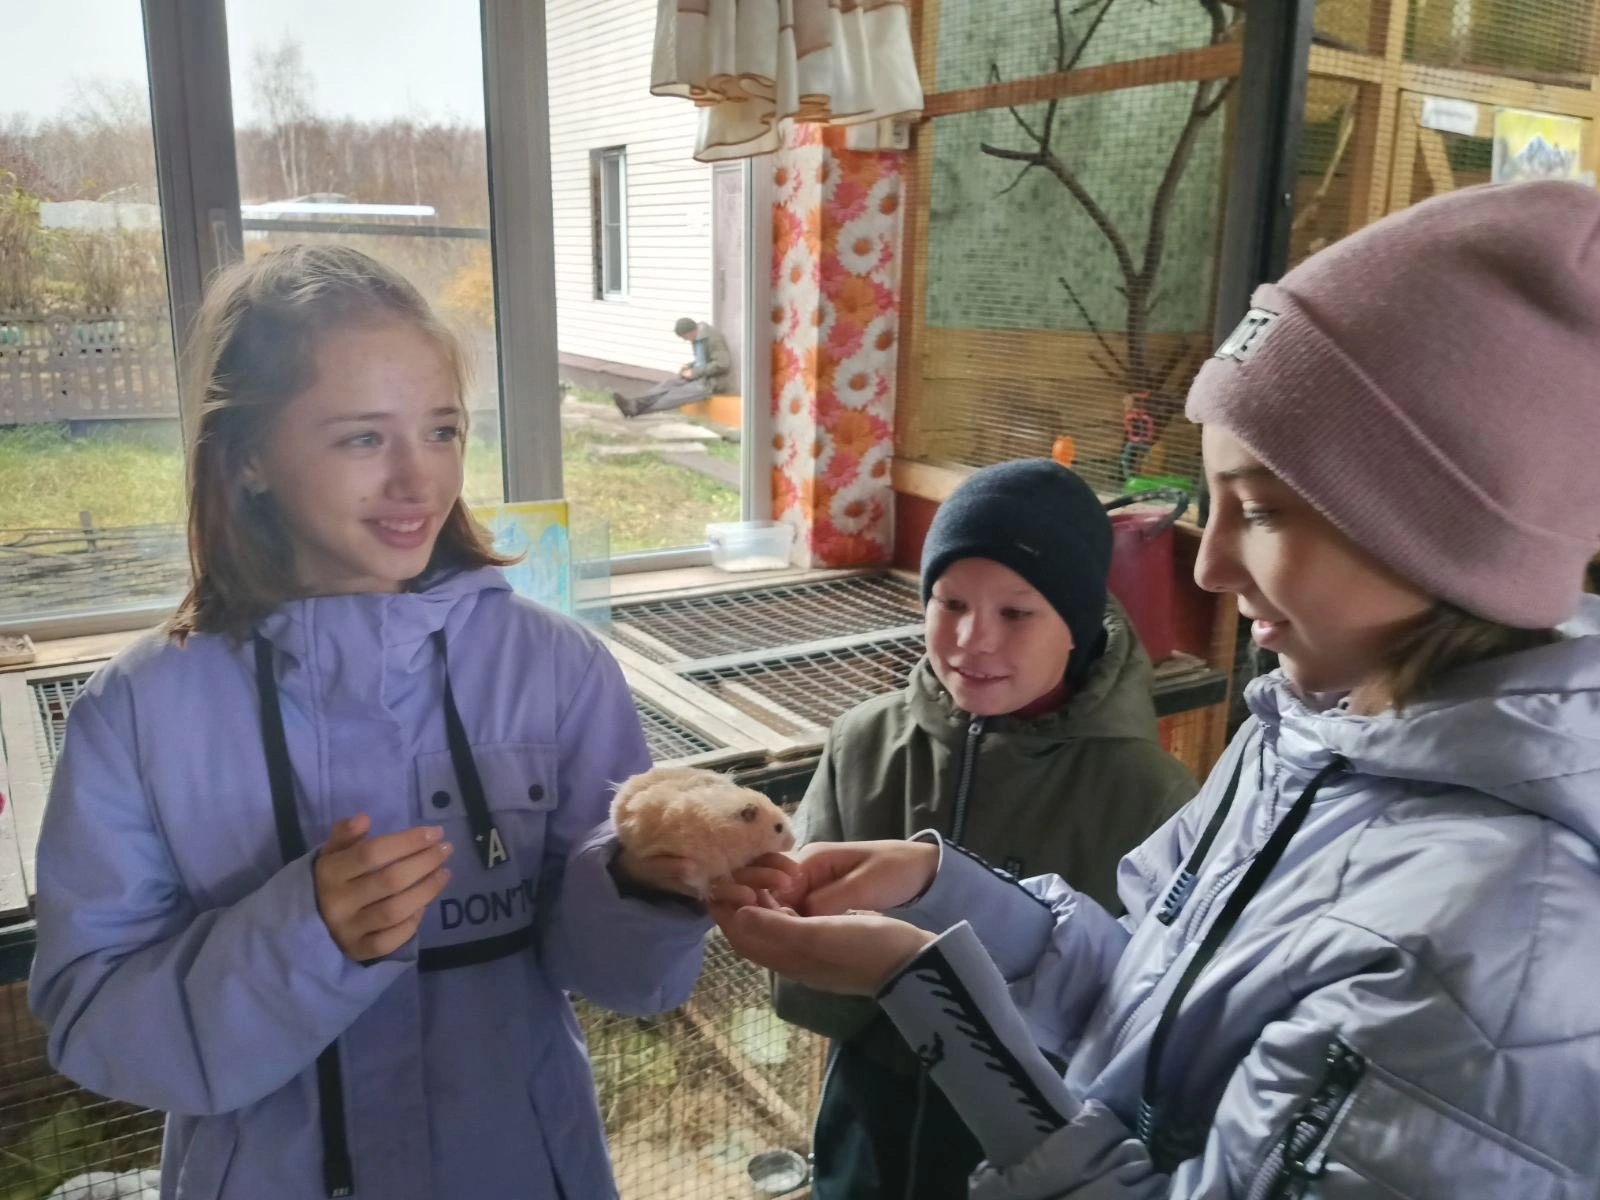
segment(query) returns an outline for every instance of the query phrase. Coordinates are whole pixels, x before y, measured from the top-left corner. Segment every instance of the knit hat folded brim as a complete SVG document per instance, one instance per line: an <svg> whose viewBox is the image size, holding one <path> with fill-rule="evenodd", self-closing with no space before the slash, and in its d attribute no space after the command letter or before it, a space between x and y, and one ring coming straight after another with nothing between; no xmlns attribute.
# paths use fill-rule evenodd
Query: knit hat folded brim
<svg viewBox="0 0 1600 1200"><path fill-rule="evenodd" d="M1186 413L1194 423L1222 425L1240 439L1263 463L1350 538L1395 573L1432 595L1482 617L1517 627L1549 628L1571 617L1582 572L1593 551L1592 543L1522 522L1455 465L1319 327L1313 315L1284 290L1266 284L1252 298L1255 311L1277 317L1245 371L1227 359L1212 359L1202 368L1189 394Z"/></svg>
<svg viewBox="0 0 1600 1200"><path fill-rule="evenodd" d="M1254 308L1197 375L1186 408L1193 421L1224 427L1361 549L1427 594L1485 619L1522 628L1554 628L1576 611L1587 564L1600 546L1600 476L1593 461L1600 428L1600 199L1593 186L1543 181L1461 189L1392 214L1311 256L1253 298Z"/></svg>

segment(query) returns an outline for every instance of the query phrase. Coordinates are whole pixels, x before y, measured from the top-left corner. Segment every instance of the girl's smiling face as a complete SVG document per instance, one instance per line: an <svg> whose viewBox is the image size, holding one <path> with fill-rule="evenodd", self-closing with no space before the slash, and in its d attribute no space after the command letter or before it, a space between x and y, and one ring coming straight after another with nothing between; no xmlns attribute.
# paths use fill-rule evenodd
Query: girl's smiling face
<svg viewBox="0 0 1600 1200"><path fill-rule="evenodd" d="M1368 555L1259 461L1246 445L1220 426L1206 425L1201 440L1213 504L1195 569L1196 582L1206 590L1236 594L1241 614L1251 620L1254 641L1277 654L1288 677L1303 694L1346 693L1379 678L1386 651L1396 637L1432 609L1434 601Z"/></svg>
<svg viewBox="0 0 1600 1200"><path fill-rule="evenodd" d="M264 449L244 472L247 489L268 494L292 543L297 584L307 595L397 591L427 570L441 529L462 491L464 408L447 355L423 332L403 319L328 331L316 345L314 382L290 400L272 421Z"/></svg>

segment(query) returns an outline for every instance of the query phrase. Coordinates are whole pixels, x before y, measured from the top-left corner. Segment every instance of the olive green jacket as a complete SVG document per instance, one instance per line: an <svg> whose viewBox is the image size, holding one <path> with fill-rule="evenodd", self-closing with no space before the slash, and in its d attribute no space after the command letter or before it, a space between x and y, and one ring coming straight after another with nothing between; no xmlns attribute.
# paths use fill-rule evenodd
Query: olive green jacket
<svg viewBox="0 0 1600 1200"><path fill-rule="evenodd" d="M1118 862L1196 794L1196 781L1158 742L1150 663L1121 608L1113 600L1106 612L1107 647L1083 686L1066 706L1035 718L974 718L956 706L924 658L903 691L862 703L835 723L794 824L800 842L902 838L929 827L1018 877L1055 873L1108 908L1119 912L1114 881ZM781 979L775 985L775 1004L780 1017L833 1038L847 1038L871 1021L877 1006L869 1001L825 995Z"/></svg>

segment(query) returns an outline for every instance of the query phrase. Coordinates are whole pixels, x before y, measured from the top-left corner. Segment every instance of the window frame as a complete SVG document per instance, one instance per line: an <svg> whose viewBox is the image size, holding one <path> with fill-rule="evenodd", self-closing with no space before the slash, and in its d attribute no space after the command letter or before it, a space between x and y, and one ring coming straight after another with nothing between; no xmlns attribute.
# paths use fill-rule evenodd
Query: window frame
<svg viewBox="0 0 1600 1200"><path fill-rule="evenodd" d="M505 500L514 503L563 495L556 309L555 256L544 0L480 0L491 239L501 395L502 467ZM180 354L209 277L241 256L243 244L225 7L221 0L141 0L175 354ZM764 319L770 294L771 222L756 216L771 210L771 174L745 162L745 289L740 512L745 519L767 519L772 509L765 448L770 442L770 322ZM48 616L0 617L0 631L25 632L37 642L152 628L172 613L172 603L159 603ZM707 565L710 549L703 545L611 557L613 574ZM619 152L624 297L627 283L626 145L601 148ZM198 406L180 372L180 416L187 448Z"/></svg>
<svg viewBox="0 0 1600 1200"><path fill-rule="evenodd" d="M629 295L628 159L626 146L615 145L590 150L590 166L592 225L591 233L594 268L594 298L603 301L625 301ZM614 217L617 234L616 262L611 259L609 233ZM616 196L610 196L608 168L614 166ZM616 287L611 286L611 267L615 267Z"/></svg>

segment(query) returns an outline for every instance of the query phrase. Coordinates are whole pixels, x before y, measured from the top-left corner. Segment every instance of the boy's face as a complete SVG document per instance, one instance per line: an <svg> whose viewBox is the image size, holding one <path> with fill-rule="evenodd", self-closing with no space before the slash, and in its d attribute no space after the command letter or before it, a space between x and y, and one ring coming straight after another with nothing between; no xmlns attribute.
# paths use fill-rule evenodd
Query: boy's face
<svg viewBox="0 0 1600 1200"><path fill-rule="evenodd" d="M1066 623L1038 591L1008 567L984 558L965 558L950 565L934 584L926 613L926 646L935 674L959 707L976 716L997 716L1021 710L1061 685L1074 644Z"/></svg>

